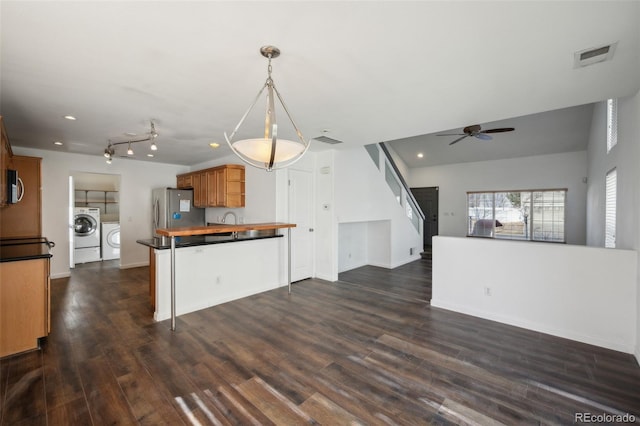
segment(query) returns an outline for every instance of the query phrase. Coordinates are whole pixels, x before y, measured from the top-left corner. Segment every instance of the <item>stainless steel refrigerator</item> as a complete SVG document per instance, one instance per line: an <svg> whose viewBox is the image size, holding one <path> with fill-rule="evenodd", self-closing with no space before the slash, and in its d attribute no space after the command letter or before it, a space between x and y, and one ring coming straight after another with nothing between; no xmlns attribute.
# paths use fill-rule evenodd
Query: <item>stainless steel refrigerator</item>
<svg viewBox="0 0 640 426"><path fill-rule="evenodd" d="M193 189L159 188L152 190L152 219L153 233L155 236L157 228L167 228L191 226L205 226L205 208L197 208L193 206Z"/></svg>

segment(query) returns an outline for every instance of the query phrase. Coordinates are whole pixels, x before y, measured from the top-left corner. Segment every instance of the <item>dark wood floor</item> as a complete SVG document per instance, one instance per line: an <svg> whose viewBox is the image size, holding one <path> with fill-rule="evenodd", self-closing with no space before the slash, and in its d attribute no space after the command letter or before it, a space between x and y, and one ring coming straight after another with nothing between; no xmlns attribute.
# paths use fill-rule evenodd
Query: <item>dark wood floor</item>
<svg viewBox="0 0 640 426"><path fill-rule="evenodd" d="M328 424L479 424L574 424L574 413L640 415L640 369L632 356L430 307L431 261L421 260L390 271L375 267L365 267L342 274L337 284L314 279L295 283L291 295L283 288L179 317L176 332L169 331L169 322L153 323L148 305L146 268L119 270L110 262L83 265L74 271L71 278L52 281L52 332L40 350L0 361L0 425L211 424Z"/></svg>

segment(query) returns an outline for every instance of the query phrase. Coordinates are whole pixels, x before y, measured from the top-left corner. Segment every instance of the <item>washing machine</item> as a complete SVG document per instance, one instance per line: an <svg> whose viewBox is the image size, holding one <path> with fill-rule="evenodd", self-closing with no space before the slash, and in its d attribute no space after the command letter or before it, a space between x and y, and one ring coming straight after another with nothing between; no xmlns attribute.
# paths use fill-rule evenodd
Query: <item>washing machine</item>
<svg viewBox="0 0 640 426"><path fill-rule="evenodd" d="M100 245L101 247L100 214L100 208L76 207L74 211L74 246L75 250L74 263L81 263L97 261L101 261Z"/></svg>
<svg viewBox="0 0 640 426"><path fill-rule="evenodd" d="M120 259L120 226L119 222L102 222L102 259L105 260Z"/></svg>

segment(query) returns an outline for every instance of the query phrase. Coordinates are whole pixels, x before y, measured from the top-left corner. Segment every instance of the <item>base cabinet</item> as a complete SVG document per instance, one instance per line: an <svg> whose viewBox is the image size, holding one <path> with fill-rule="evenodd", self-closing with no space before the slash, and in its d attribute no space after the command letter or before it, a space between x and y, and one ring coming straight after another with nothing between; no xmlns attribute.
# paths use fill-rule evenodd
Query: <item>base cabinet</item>
<svg viewBox="0 0 640 426"><path fill-rule="evenodd" d="M50 330L50 293L49 258L35 259L0 263L0 357L6 356L39 348L39 338L47 336Z"/></svg>

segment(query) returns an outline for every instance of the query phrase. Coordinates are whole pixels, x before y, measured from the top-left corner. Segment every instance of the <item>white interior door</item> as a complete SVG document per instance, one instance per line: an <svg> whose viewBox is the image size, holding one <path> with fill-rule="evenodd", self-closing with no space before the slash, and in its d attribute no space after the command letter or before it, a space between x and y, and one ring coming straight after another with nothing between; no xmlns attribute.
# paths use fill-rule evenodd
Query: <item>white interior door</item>
<svg viewBox="0 0 640 426"><path fill-rule="evenodd" d="M294 228L291 228L291 275L292 282L312 277L313 273L313 232L312 199L313 195L312 174L309 172L289 169L289 222L298 225Z"/></svg>

